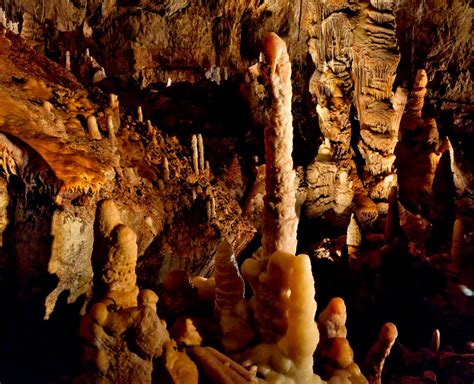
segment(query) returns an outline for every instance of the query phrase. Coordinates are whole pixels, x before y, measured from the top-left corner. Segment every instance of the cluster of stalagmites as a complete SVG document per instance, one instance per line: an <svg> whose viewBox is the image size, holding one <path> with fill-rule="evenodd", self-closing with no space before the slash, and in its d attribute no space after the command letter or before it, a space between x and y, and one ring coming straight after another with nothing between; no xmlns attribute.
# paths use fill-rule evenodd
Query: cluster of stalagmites
<svg viewBox="0 0 474 384"><path fill-rule="evenodd" d="M150 383L158 377L176 383L193 383L198 381L197 367L207 383L255 383L260 382L297 384L326 382L379 383L384 362L397 336L395 325L388 323L383 328L378 341L371 350L364 365L367 379L354 361L354 354L347 339L345 303L341 298L332 299L316 321L315 285L309 255L294 255L296 248L296 188L291 160L292 120L289 104L291 98L290 69L285 44L277 35L271 34L264 40L266 61L259 70L267 76L266 81L271 91L272 109L271 125L266 132L266 187L262 249L239 268L231 243L223 241L214 255L215 269L213 278L190 277L185 271L172 271L165 277L160 311L175 321L169 335L165 322L159 320L156 310L158 298L151 290L139 291L136 285L135 267L137 258L136 236L131 229L121 223L117 209L111 200L103 201L98 212L97 264L95 268L94 304L82 320L80 333L84 341L83 363L89 370L80 378L85 382L123 382ZM195 137L192 141L195 174L203 171L202 138ZM245 292L246 282L254 293L249 300ZM318 360L321 372L314 373L314 357ZM214 315L202 316L206 308L213 308ZM357 246L360 242L354 234L352 245ZM224 354L213 347L223 349Z"/></svg>

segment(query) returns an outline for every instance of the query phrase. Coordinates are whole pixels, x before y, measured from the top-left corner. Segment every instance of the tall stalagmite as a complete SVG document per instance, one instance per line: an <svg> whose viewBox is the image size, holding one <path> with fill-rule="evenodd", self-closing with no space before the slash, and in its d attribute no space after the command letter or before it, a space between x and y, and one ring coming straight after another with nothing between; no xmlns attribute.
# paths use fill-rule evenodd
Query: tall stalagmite
<svg viewBox="0 0 474 384"><path fill-rule="evenodd" d="M291 75L291 66L285 42L274 33L268 33L264 40L265 57L269 66L270 73L266 80L272 102L271 123L265 130L266 184L266 194L264 200L263 241L262 239L264 258L268 258L274 251L278 250L292 253L296 253L298 218L295 211L296 199L295 173L293 169L292 153L293 145L293 133L291 104L292 98Z"/></svg>

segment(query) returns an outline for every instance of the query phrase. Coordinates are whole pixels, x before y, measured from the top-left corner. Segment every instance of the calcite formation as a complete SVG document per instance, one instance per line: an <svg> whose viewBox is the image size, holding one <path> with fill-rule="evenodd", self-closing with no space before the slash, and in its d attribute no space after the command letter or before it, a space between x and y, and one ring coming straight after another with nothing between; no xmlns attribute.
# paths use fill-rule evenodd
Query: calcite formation
<svg viewBox="0 0 474 384"><path fill-rule="evenodd" d="M262 229L263 237L262 241L264 258L278 250L292 253L296 252L297 241L296 237L298 222L296 214L296 198L295 175L292 158L293 140L293 132L291 108L292 91L291 82L291 65L287 51L286 44L274 33L269 33L264 40L264 51L268 67L263 69L272 102L270 125L265 128L265 152L266 170L265 183L266 193L264 199L264 215Z"/></svg>
<svg viewBox="0 0 474 384"><path fill-rule="evenodd" d="M270 256L266 270L258 271L257 261L250 259L245 262L242 268L244 276L249 282L257 300L257 305L254 309L259 334L264 343L258 345L245 353L244 366L256 365L259 372L264 375L267 381L275 383L317 383L321 381L313 372L313 357L319 338L319 332L314 319L316 308L316 303L314 299L314 284L309 257L305 255L295 256L284 252L278 251Z"/></svg>
<svg viewBox="0 0 474 384"><path fill-rule="evenodd" d="M241 276L231 245L224 241L217 250L215 257L215 313L220 322L222 334L222 344L225 350L230 352L243 350L252 340L255 336L255 331L250 321L250 315L247 303L245 300L245 283Z"/></svg>
<svg viewBox="0 0 474 384"><path fill-rule="evenodd" d="M385 360L389 354L392 347L393 346L398 335L397 327L391 323L385 323L380 332L379 338L375 345L370 350L364 363L363 370L370 384L382 384L382 372Z"/></svg>
<svg viewBox="0 0 474 384"><path fill-rule="evenodd" d="M392 92L399 57L395 32L394 1L380 2L374 1L360 3L346 2L312 2L309 26L309 49L316 68L310 83L310 91L317 99L317 111L321 131L324 137L327 154L323 157L319 155L308 168L306 174L309 189L305 212L309 215L318 216L331 209L340 214L350 208L355 195L361 193L378 202L387 200L391 185L397 184L393 165L395 160L394 150L398 140L398 132L406 101L406 95L402 89ZM360 153L363 163L360 173L363 191L358 187L359 179L354 161L356 153ZM359 123L358 129L353 130L350 113L354 106L356 111ZM384 211L383 204L378 210ZM355 199L355 206L360 203Z"/></svg>
<svg viewBox="0 0 474 384"><path fill-rule="evenodd" d="M121 382L152 383L153 359L162 355L165 342L169 342L169 336L165 327L156 314L156 303L159 299L152 291L141 291L138 300L138 306L117 310L112 300L108 299L94 304L89 313L81 319L80 335L84 342L84 351L82 363L89 370L79 378L80 382L89 383L114 383Z"/></svg>
<svg viewBox="0 0 474 384"><path fill-rule="evenodd" d="M466 0L441 1L375 0L241 1L123 0L117 1L7 0L0 9L0 280L6 316L0 318L0 380L10 382L161 383L376 383L385 382L441 382L471 380L474 347L468 340L463 353L453 352L472 336L473 251L472 163L468 157L472 103L469 64L473 13ZM412 344L420 336L428 340L433 328L447 329L446 337L434 330L430 347L414 353L395 343L398 332ZM354 356L369 348L368 335L388 319L398 324L386 323L360 369ZM320 302L329 302L316 321L315 279ZM82 362L74 351L78 328L83 348ZM401 87L394 90L394 84L412 88L409 99ZM389 352L397 355L385 364Z"/></svg>

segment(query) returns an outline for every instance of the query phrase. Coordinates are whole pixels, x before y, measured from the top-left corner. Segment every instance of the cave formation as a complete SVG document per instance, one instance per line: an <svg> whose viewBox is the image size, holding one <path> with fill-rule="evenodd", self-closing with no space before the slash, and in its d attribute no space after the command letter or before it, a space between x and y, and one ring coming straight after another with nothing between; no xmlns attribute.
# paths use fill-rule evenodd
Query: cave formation
<svg viewBox="0 0 474 384"><path fill-rule="evenodd" d="M203 0L2 0L0 4L0 276L2 315L0 319L0 383L331 383L474 383L474 191L472 59L472 3L467 0L253 0L249 1Z"/></svg>

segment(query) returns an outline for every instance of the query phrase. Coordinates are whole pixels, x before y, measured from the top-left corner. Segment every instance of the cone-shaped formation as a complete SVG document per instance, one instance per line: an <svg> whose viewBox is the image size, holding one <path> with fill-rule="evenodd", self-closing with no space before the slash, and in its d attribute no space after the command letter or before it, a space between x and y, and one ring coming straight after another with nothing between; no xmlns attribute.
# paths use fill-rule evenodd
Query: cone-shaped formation
<svg viewBox="0 0 474 384"><path fill-rule="evenodd" d="M355 257L362 244L363 237L362 230L360 226L354 213L352 213L349 224L347 229L346 242L348 249L349 255Z"/></svg>

